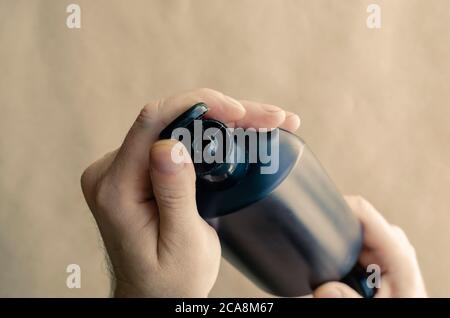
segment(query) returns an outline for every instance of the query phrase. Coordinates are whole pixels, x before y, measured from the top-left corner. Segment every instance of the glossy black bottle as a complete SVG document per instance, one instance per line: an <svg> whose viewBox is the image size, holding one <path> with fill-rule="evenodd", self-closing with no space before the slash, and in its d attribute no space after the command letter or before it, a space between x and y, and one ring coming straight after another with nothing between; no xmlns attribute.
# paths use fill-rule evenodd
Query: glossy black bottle
<svg viewBox="0 0 450 318"><path fill-rule="evenodd" d="M356 264L362 244L362 227L349 209L345 201L310 150L298 136L281 129L276 129L268 132L259 132L268 142L264 144L258 143L258 147L267 147L266 152L277 148L277 170L273 173L261 173L261 167L269 165L260 161L250 162L247 149L240 149L241 145L231 138L226 142L230 143L225 156L238 153L248 156L237 163L195 163L197 178L197 204L200 215L216 229L220 238L224 257L263 289L277 296L301 296L309 294L312 289L325 282L342 280L350 285L363 295L369 298L373 293L365 283L365 272ZM217 121L203 118L208 108L205 104L200 103L195 105L179 117L161 132L160 138L170 138L175 129L182 127L193 132L193 120L202 120L203 129L214 128L225 134L229 133L225 125ZM214 139L199 142L193 141L190 145L193 153L224 146L216 144Z"/></svg>

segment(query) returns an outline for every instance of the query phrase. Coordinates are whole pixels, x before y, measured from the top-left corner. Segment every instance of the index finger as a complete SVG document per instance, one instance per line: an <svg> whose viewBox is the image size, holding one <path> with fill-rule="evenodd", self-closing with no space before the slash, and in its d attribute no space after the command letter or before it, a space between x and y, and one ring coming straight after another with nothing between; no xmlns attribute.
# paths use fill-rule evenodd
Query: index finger
<svg viewBox="0 0 450 318"><path fill-rule="evenodd" d="M152 144L157 141L160 131L181 113L193 105L199 102L203 102L209 106L209 116L213 116L217 119L225 122L238 120L244 116L246 111L241 103L217 91L209 89L199 89L150 103L143 108L136 120L133 124L118 152L115 161L115 165L116 169L111 170L117 182L117 186L124 191L129 191L138 195L143 195L148 196L148 189L143 190L142 184L149 183L142 179L148 177L148 162L149 150Z"/></svg>

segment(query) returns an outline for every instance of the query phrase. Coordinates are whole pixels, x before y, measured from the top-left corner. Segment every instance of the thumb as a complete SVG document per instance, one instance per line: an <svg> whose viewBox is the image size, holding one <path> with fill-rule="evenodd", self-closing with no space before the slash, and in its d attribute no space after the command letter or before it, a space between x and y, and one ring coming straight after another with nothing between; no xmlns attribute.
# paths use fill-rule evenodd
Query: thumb
<svg viewBox="0 0 450 318"><path fill-rule="evenodd" d="M182 143L171 140L162 140L154 143L150 151L150 159L149 170L155 199L158 206L160 223L160 230L162 235L173 233L184 234L186 230L190 231L193 221L198 221L199 217L196 206L195 191L195 171L190 157L186 149Z"/></svg>
<svg viewBox="0 0 450 318"><path fill-rule="evenodd" d="M313 293L314 298L361 298L361 296L354 290L347 285L342 283L336 282L330 282L318 287Z"/></svg>

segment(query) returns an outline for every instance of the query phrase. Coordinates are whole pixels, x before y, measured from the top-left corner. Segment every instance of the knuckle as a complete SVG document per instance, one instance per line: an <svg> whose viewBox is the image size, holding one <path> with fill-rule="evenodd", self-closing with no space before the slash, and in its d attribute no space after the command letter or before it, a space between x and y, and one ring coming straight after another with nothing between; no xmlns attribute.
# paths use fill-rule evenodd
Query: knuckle
<svg viewBox="0 0 450 318"><path fill-rule="evenodd" d="M410 242L406 233L403 229L396 225L391 225L392 228L397 239L401 242L403 246L407 248L407 250L415 254L415 250L413 246Z"/></svg>
<svg viewBox="0 0 450 318"><path fill-rule="evenodd" d="M219 246L219 253L220 251L220 240L217 231L212 227L207 224L208 228L208 230L211 240L208 240L208 242L216 242Z"/></svg>
<svg viewBox="0 0 450 318"><path fill-rule="evenodd" d="M400 256L401 254L403 258L408 259L416 259L416 251L414 247L408 242L403 242L401 243L401 247Z"/></svg>
<svg viewBox="0 0 450 318"><path fill-rule="evenodd" d="M91 180L92 179L91 175L91 171L90 166L83 171L83 172L80 179L81 187L83 191L87 190L90 186Z"/></svg>
<svg viewBox="0 0 450 318"><path fill-rule="evenodd" d="M181 209L187 207L186 203L189 199L188 191L184 191L179 189L173 189L157 187L159 188L155 189L154 190L157 198L159 202L169 209Z"/></svg>
<svg viewBox="0 0 450 318"><path fill-rule="evenodd" d="M414 247L409 240L404 230L398 226L396 225L391 225L391 227L393 231L393 237L398 243L402 250L402 254L406 257L411 258L415 258L416 256L416 251Z"/></svg>
<svg viewBox="0 0 450 318"><path fill-rule="evenodd" d="M123 195L114 179L114 176L109 173L110 165L104 161L109 161L110 157L115 155L115 151L108 154L103 158L95 162L85 169L81 176L80 180L82 191L88 205L93 213L103 210L107 210L115 206L119 206L123 201Z"/></svg>
<svg viewBox="0 0 450 318"><path fill-rule="evenodd" d="M114 186L112 182L110 182L109 178L105 177L97 183L95 192L94 203L97 208L101 210L106 210L113 205L117 206L120 202L120 194Z"/></svg>
<svg viewBox="0 0 450 318"><path fill-rule="evenodd" d="M396 225L391 225L394 231L400 236L404 238L406 238L406 234L404 230L400 227Z"/></svg>
<svg viewBox="0 0 450 318"><path fill-rule="evenodd" d="M195 91L196 95L203 96L214 95L221 94L221 93L215 90L209 88L203 87L201 88L199 88Z"/></svg>
<svg viewBox="0 0 450 318"><path fill-rule="evenodd" d="M408 247L411 255L415 258L416 258L416 250L414 246L412 244L408 243Z"/></svg>
<svg viewBox="0 0 450 318"><path fill-rule="evenodd" d="M162 102L160 99L159 101L146 104L141 110L136 121L137 123L147 125L145 124L153 123L157 119L160 106L159 106Z"/></svg>
<svg viewBox="0 0 450 318"><path fill-rule="evenodd" d="M363 209L367 209L370 205L368 201L362 196L360 195L358 195L354 197L354 200L358 208Z"/></svg>
<svg viewBox="0 0 450 318"><path fill-rule="evenodd" d="M93 164L92 164L84 170L81 176L80 181L81 187L83 194L87 201L90 201L93 196L95 196L95 186L98 181L98 172L95 165Z"/></svg>
<svg viewBox="0 0 450 318"><path fill-rule="evenodd" d="M104 181L100 181L97 185L95 194L94 201L96 207L102 208L106 207L106 202L108 202L109 190L107 186Z"/></svg>

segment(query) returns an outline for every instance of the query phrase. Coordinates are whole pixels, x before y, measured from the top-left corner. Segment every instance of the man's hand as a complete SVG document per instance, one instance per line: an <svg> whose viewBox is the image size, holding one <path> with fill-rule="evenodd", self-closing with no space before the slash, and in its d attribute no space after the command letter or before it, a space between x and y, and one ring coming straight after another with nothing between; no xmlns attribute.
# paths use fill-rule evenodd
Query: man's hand
<svg viewBox="0 0 450 318"><path fill-rule="evenodd" d="M281 127L294 132L300 123L299 117L275 106L246 101L237 101L216 91L208 89L201 89L151 103L145 106L132 126L120 148L108 154L88 167L82 175L81 182L84 195L98 225L111 261L116 281L115 296L158 297L207 297L217 277L221 253L219 241L215 231L198 215L195 198L195 171L186 150L183 155L187 158L178 164L171 161L171 150L176 142L170 140L158 141L158 136L161 130L181 113L198 102L204 102L210 107L207 116L221 121L232 127L274 128Z"/></svg>
<svg viewBox="0 0 450 318"><path fill-rule="evenodd" d="M376 292L375 297L426 297L427 295L422 277L416 257L415 250L408 240L403 230L396 226L389 224L373 206L361 197L346 197L347 201L354 212L362 223L364 231L364 246L359 261L365 268L370 264L377 264L381 269L381 286ZM349 298L360 297L358 293L343 283L331 282L323 285L316 289L314 293L314 297L321 298Z"/></svg>

